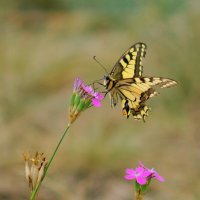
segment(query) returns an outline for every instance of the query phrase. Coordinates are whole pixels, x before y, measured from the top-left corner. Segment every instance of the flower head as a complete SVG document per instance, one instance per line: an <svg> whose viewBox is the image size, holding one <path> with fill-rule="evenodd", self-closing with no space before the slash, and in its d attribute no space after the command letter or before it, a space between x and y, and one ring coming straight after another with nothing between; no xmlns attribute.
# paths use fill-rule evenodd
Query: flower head
<svg viewBox="0 0 200 200"><path fill-rule="evenodd" d="M161 182L165 181L164 180L164 178L159 175L153 168L151 169L148 168L144 166L145 165L141 162L139 162L139 166L134 169L131 169L127 168L125 172L126 173L124 177L127 180L135 180L135 186L136 194L135 192L136 198L136 199L141 200L143 195L144 195L147 190L152 178L155 178Z"/></svg>
<svg viewBox="0 0 200 200"><path fill-rule="evenodd" d="M144 166L145 165L141 162L139 162L139 166L134 169L126 169L126 173L124 178L127 180L131 180L135 179L138 184L143 185L147 184L152 178L156 178L158 181L163 182L164 180L164 178L157 173L159 172L157 172L153 169L154 168L150 169Z"/></svg>
<svg viewBox="0 0 200 200"><path fill-rule="evenodd" d="M22 156L24 156L25 166L25 175L29 185L30 190L33 191L36 187L38 183L42 180L44 173L45 168L47 164L46 158L44 157L43 153L39 153L37 151L33 157L29 154L27 153Z"/></svg>
<svg viewBox="0 0 200 200"><path fill-rule="evenodd" d="M91 86L85 85L83 81L81 79L77 78L76 77L74 84L73 93L71 98L71 102L69 112L69 118L70 124L74 122L81 112L92 106L99 107L101 106L101 101L104 97L101 93L97 92L95 92L93 88Z"/></svg>

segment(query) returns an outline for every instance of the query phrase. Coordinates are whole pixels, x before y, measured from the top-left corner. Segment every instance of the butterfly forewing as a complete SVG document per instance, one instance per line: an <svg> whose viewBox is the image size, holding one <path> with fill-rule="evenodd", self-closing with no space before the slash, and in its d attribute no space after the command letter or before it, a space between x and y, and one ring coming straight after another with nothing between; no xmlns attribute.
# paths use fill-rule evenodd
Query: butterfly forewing
<svg viewBox="0 0 200 200"><path fill-rule="evenodd" d="M129 50L125 52L117 62L114 67L110 74L115 80L119 80L129 78L138 77L142 76L143 67L142 64L142 60L145 56L147 47L146 44L142 43L137 43L135 44L129 48Z"/></svg>

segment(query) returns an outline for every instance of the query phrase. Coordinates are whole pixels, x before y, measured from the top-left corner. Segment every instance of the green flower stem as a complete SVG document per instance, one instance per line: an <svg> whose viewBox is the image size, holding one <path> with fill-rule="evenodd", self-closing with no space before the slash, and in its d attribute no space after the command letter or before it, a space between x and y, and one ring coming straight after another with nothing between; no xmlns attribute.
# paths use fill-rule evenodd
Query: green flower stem
<svg viewBox="0 0 200 200"><path fill-rule="evenodd" d="M32 191L30 198L30 200L35 200L36 196L37 193L40 187L42 182L45 177L49 167L50 167L51 164L56 154L58 149L64 138L67 132L70 127L70 124L68 124L68 125L63 133L61 138L58 143L49 161L47 164L42 180L39 182L37 186L34 190L35 191Z"/></svg>
<svg viewBox="0 0 200 200"><path fill-rule="evenodd" d="M138 191L136 191L135 198L137 200L143 200L143 195L142 195L140 190Z"/></svg>

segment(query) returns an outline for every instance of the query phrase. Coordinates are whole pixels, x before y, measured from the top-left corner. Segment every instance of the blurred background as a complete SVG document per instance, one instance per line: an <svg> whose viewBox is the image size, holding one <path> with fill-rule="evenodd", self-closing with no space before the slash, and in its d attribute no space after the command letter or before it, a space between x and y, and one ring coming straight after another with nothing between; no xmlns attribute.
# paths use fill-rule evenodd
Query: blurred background
<svg viewBox="0 0 200 200"><path fill-rule="evenodd" d="M126 0L122 1L110 0L65 0L23 0L11 1L7 0L0 2L0 133L0 200L24 200L29 198L29 192L24 173L23 152L28 151L32 153L36 151L44 152L49 158L68 121L68 105L75 77L80 77L88 83L103 77L104 72L92 58L95 54L106 67L110 71L117 60L125 50L134 43L139 41L147 43L148 49L147 55L144 61L144 75L169 77L178 81L178 86L165 90L161 90L161 94L148 102L152 109L146 123L135 121L131 117L127 120L122 116L120 105L115 109L111 109L108 97L104 100L102 108L92 108L83 113L71 128L60 149L51 167L40 192L40 200L61 200L110 200L133 199L134 192L132 183L124 180L124 171L127 167L132 168L136 167L139 160L143 161L146 166L154 168L167 180L162 184L154 180L145 199L163 200L176 199L200 200L200 138L199 129L200 111L199 106L200 90L199 79L200 69L199 62L200 40L199 12L200 0L176 0L144 1Z"/></svg>

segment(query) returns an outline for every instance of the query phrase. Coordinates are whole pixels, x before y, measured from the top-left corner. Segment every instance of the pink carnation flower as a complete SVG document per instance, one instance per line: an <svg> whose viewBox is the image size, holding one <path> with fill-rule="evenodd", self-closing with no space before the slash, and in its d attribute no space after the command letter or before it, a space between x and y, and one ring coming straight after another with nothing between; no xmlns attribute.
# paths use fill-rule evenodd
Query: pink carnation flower
<svg viewBox="0 0 200 200"><path fill-rule="evenodd" d="M81 112L92 106L99 107L101 106L101 101L104 97L101 93L97 92L95 92L93 88L91 86L85 85L83 81L79 78L76 78L74 84L73 93L71 99L70 107L69 112L69 119L70 123L74 122Z"/></svg>
<svg viewBox="0 0 200 200"><path fill-rule="evenodd" d="M75 79L74 88L74 92L80 93L81 97L87 99L87 100L91 100L92 105L96 107L100 107L101 105L101 101L104 97L101 93L97 92L95 92L93 88L91 86L85 85L83 81L81 79L77 78Z"/></svg>
<svg viewBox="0 0 200 200"><path fill-rule="evenodd" d="M143 185L147 184L152 178L156 178L158 181L163 182L164 180L164 178L157 173L159 172L157 172L153 169L154 168L150 169L144 166L145 165L141 162L139 162L139 166L134 169L126 169L125 173L126 173L124 178L127 180L133 180L135 179L138 184Z"/></svg>

